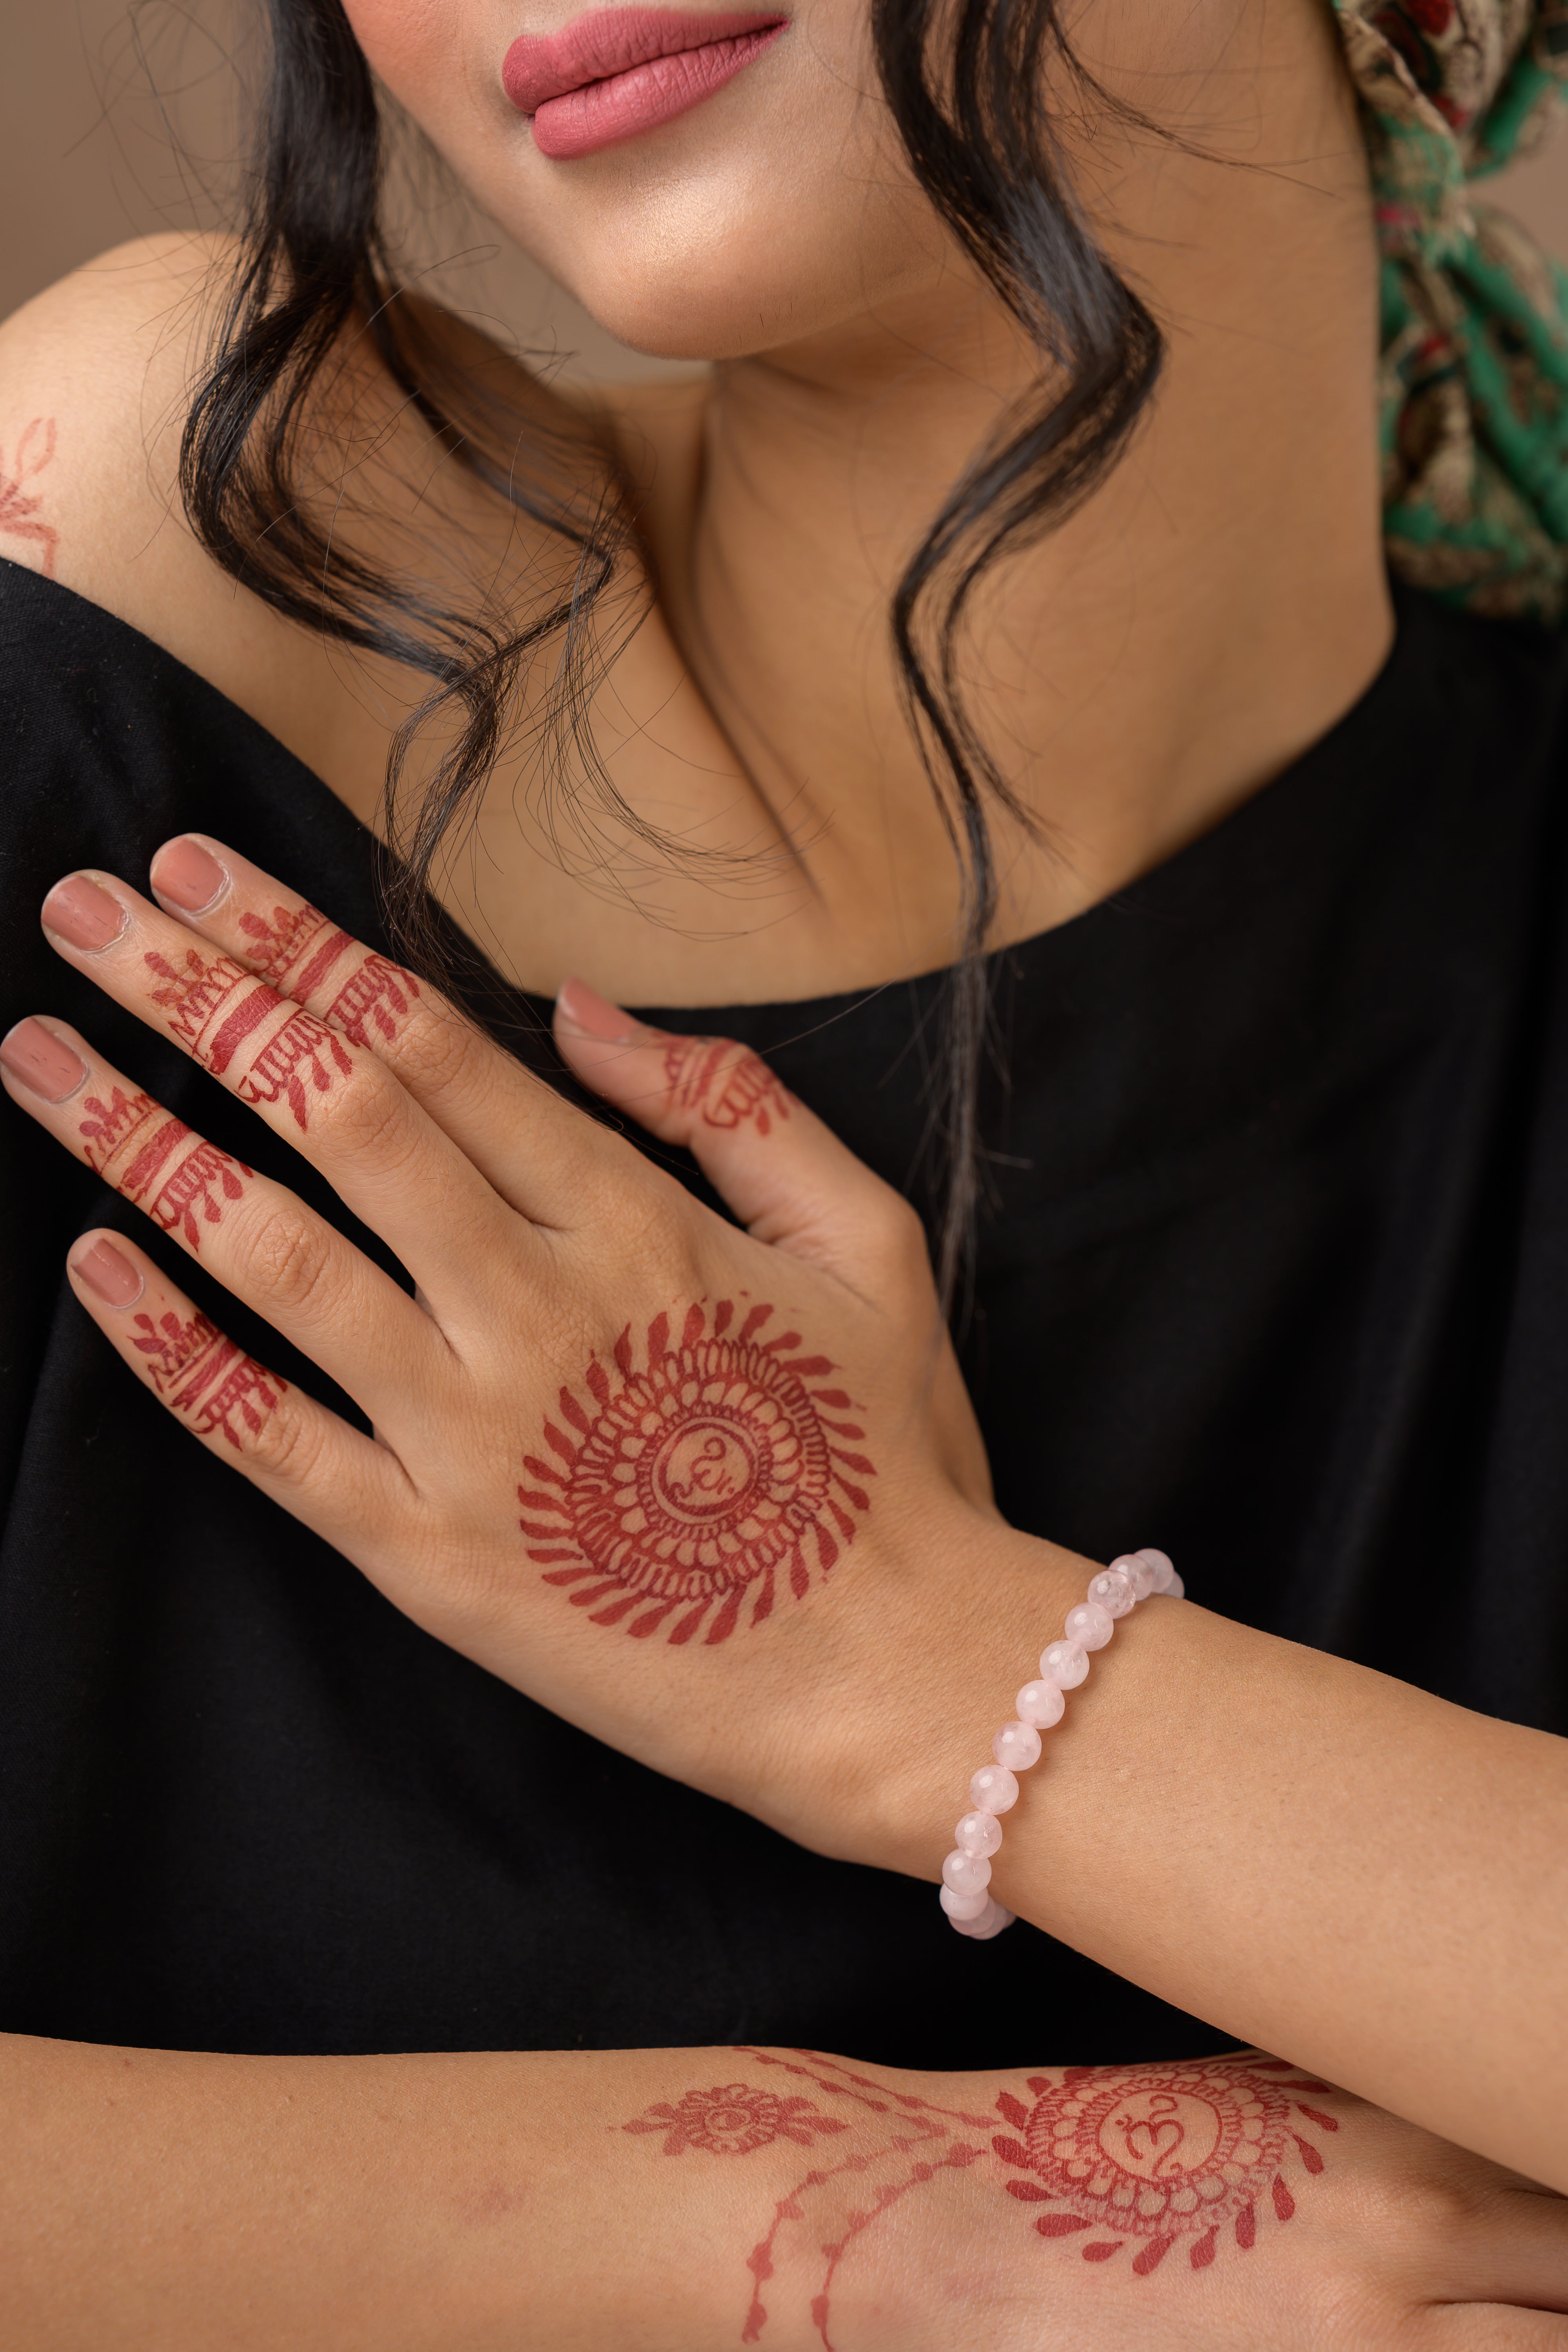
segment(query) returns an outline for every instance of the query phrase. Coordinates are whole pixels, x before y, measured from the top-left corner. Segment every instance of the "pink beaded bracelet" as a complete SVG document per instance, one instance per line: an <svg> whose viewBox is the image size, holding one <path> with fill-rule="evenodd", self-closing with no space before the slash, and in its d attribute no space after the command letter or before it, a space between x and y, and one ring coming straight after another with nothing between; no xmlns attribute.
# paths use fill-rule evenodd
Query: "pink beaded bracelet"
<svg viewBox="0 0 1568 2352"><path fill-rule="evenodd" d="M1115 1621L1130 1613L1136 1603L1156 1593L1181 1598L1184 1588L1168 1556L1155 1549L1121 1556L1090 1580L1087 1601L1068 1612L1064 1640L1052 1643L1040 1656L1040 1679L1027 1684L1016 1694L1016 1718L1004 1725L993 1742L994 1763L979 1769L969 1783L972 1808L956 1824L954 1850L943 1861L940 1901L953 1928L971 1938L988 1939L1013 1923L1015 1916L989 1894L993 1856L1003 1843L999 1815L1012 1808L1020 1794L1016 1773L1033 1767L1042 1753L1041 1731L1058 1723L1065 1712L1065 1691L1078 1686L1088 1677L1089 1652L1102 1649L1111 1639Z"/></svg>

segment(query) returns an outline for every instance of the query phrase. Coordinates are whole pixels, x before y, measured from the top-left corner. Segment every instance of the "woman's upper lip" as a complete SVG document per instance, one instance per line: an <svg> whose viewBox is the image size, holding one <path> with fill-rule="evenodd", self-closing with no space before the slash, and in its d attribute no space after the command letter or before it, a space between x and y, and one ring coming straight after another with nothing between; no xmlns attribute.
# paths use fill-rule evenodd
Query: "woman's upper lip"
<svg viewBox="0 0 1568 2352"><path fill-rule="evenodd" d="M787 16L781 9L741 13L610 7L588 12L551 35L522 34L509 48L501 70L506 94L521 112L531 116L545 103L657 59L784 24Z"/></svg>

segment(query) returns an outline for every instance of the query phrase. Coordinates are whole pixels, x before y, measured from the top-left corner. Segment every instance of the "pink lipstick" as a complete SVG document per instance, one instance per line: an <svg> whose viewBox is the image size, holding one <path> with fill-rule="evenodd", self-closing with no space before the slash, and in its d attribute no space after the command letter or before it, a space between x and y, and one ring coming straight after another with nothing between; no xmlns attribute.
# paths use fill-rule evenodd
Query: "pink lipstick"
<svg viewBox="0 0 1568 2352"><path fill-rule="evenodd" d="M512 43L502 63L501 80L511 103L531 119L539 152L554 160L571 160L643 133L689 110L732 79L783 32L789 19L778 11L748 14L611 7L586 13L553 35L523 35Z"/></svg>

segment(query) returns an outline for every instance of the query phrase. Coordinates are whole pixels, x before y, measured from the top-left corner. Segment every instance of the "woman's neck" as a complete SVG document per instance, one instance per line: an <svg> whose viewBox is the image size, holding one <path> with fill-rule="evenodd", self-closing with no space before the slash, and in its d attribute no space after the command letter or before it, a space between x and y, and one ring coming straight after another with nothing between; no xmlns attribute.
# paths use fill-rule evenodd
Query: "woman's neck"
<svg viewBox="0 0 1568 2352"><path fill-rule="evenodd" d="M1204 160L1169 142L1101 125L1074 167L1097 212L1097 235L1166 331L1167 369L1131 454L1076 519L998 572L977 604L967 658L970 705L1005 772L1040 824L1043 847L997 824L1005 884L999 937L1021 937L1069 916L1173 853L1291 761L1359 697L1384 658L1393 628L1381 548L1375 397L1377 264L1363 143L1325 11L1308 0L1294 7L1239 14L1226 42L1210 10L1149 65L1150 12L1139 10L1140 74L1115 56L1119 20L1097 10L1094 67L1110 87L1221 160ZM956 893L952 860L900 705L888 629L889 595L924 522L1038 364L993 299L952 262L878 317L717 372L707 405L698 493L654 499L648 512L666 613L700 688L802 862L820 919L843 940L836 911L857 909L845 985L944 961L953 952Z"/></svg>

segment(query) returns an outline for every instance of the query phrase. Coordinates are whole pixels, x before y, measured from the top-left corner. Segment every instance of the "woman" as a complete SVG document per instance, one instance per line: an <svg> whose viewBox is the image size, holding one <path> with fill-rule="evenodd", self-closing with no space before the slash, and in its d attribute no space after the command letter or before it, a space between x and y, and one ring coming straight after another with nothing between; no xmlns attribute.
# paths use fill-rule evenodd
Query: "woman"
<svg viewBox="0 0 1568 2352"><path fill-rule="evenodd" d="M272 117L248 242L121 254L20 314L0 349L14 761L13 1306L5 1965L13 2340L102 2345L1016 2344L1557 2346L1568 2322L1562 1859L1568 1818L1560 1209L1564 337L1542 266L1465 213L1460 167L1506 151L1563 58L1551 12L1279 8L933 16L833 5L743 17L277 0ZM377 277L373 70L498 219L613 329L647 350L723 363L689 387L572 406ZM965 1784L1023 1680L998 1755L1041 1769ZM374 824L402 855L377 911Z"/></svg>

